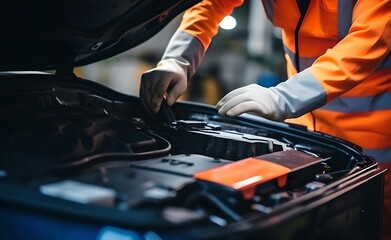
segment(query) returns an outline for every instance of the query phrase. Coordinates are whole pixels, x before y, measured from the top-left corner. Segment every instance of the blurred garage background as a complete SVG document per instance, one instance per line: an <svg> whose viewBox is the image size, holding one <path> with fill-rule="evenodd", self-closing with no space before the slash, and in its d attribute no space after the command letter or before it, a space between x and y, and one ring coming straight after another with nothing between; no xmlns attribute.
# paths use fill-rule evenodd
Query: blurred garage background
<svg viewBox="0 0 391 240"><path fill-rule="evenodd" d="M252 83L257 83L263 86L272 86L286 79L285 63L281 39L281 30L272 26L267 19L260 0L245 1L242 6L238 8L220 24L219 32L213 40L200 67L190 83L186 94L180 99L215 105L228 91ZM78 77L97 81L119 92L138 96L141 75L145 71L153 68L160 59L170 38L180 23L181 16L178 16L160 32L146 42L124 53L103 61L77 68L75 72Z"/></svg>

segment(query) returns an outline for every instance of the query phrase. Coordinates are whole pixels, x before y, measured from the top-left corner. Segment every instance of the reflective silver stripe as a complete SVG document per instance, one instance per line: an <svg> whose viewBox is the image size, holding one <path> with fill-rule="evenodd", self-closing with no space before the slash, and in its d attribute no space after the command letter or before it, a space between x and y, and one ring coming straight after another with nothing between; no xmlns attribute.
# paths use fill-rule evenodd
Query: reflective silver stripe
<svg viewBox="0 0 391 240"><path fill-rule="evenodd" d="M199 39L185 32L177 30L174 34L171 39L163 55L162 60L173 58L179 61L183 64L187 66L188 79L194 74L201 62L204 56L205 52L204 46Z"/></svg>
<svg viewBox="0 0 391 240"><path fill-rule="evenodd" d="M21 75L24 74L43 74L47 75L51 74L49 72L37 71L2 71L4 72L0 72L0 76L12 75L21 74Z"/></svg>
<svg viewBox="0 0 391 240"><path fill-rule="evenodd" d="M343 39L348 33L352 23L352 16L354 5L355 0L338 0L338 33L339 39Z"/></svg>
<svg viewBox="0 0 391 240"><path fill-rule="evenodd" d="M331 101L322 107L321 109L326 110L341 112L347 113L351 113L368 112L378 110L391 110L391 92L387 92L375 96L353 97L339 97Z"/></svg>
<svg viewBox="0 0 391 240"><path fill-rule="evenodd" d="M383 61L377 68L377 70L385 69L387 68L391 68L391 51L390 51Z"/></svg>
<svg viewBox="0 0 391 240"><path fill-rule="evenodd" d="M279 106L281 107L286 114L286 118L291 118L300 116L315 109L321 107L325 103L326 99L326 92L317 80L308 69L306 69L290 78L290 79L284 82L279 84L275 87L269 89L274 92L278 99Z"/></svg>
<svg viewBox="0 0 391 240"><path fill-rule="evenodd" d="M382 163L391 163L391 148L387 148L383 149L363 149L363 153L374 158L377 162Z"/></svg>
<svg viewBox="0 0 391 240"><path fill-rule="evenodd" d="M300 57L299 59L300 63L300 67L301 69L305 69L311 66L313 63L317 58L318 57ZM284 49L287 54L292 62L293 66L296 66L295 53L294 53L291 51L284 45Z"/></svg>
<svg viewBox="0 0 391 240"><path fill-rule="evenodd" d="M273 22L274 14L273 1L271 0L262 0L262 3L265 10L265 12L269 20Z"/></svg>

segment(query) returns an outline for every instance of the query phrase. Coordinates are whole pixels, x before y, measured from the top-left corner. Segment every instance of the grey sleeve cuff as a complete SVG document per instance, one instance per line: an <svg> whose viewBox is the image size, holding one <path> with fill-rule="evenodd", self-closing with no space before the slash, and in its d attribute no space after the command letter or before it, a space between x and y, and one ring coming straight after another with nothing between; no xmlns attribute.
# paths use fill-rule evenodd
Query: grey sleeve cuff
<svg viewBox="0 0 391 240"><path fill-rule="evenodd" d="M193 76L201 62L205 54L205 49L201 42L195 37L185 32L177 30L172 37L163 55L162 60L173 58L180 62L186 69L188 79Z"/></svg>
<svg viewBox="0 0 391 240"><path fill-rule="evenodd" d="M298 117L302 115L318 108L322 106L326 103L327 94L316 78L314 77L308 69L306 69L290 78L290 79L270 89L277 97L277 104L286 115L285 118L291 118Z"/></svg>

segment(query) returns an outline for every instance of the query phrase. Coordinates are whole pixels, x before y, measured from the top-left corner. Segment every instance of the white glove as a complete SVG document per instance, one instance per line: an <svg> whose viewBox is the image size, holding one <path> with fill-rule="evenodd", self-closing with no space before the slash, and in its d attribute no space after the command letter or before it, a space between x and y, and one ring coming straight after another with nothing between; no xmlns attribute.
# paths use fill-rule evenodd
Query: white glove
<svg viewBox="0 0 391 240"><path fill-rule="evenodd" d="M141 78L140 95L140 100L142 105L150 115L159 111L163 98L164 94L167 99L167 104L171 106L187 89L187 73L188 63L183 63L176 59L167 59L159 62L156 68L150 70L144 73Z"/></svg>
<svg viewBox="0 0 391 240"><path fill-rule="evenodd" d="M279 84L275 87L265 88L256 84L252 84L232 91L225 96L217 103L216 108L219 114L230 116L237 116L246 112L252 112L270 120L278 121L282 121L288 118L298 117L325 104L327 95L324 89L308 69L307 69L295 75L291 79Z"/></svg>
<svg viewBox="0 0 391 240"><path fill-rule="evenodd" d="M230 92L219 101L216 106L219 114L230 116L237 116L243 113L248 112L252 112L263 117L273 120L280 121L284 119L283 113L278 105L278 100L274 93L270 91L270 89L260 86L256 84L252 84L234 90Z"/></svg>
<svg viewBox="0 0 391 240"><path fill-rule="evenodd" d="M158 63L156 68L150 70L144 73L141 78L140 95L140 101L145 110L151 115L159 111L164 95L167 99L167 104L171 106L187 89L187 82L195 72L200 63L203 58L205 52L204 47L200 41L195 37L185 32L177 30L171 39L163 55L162 60Z"/></svg>

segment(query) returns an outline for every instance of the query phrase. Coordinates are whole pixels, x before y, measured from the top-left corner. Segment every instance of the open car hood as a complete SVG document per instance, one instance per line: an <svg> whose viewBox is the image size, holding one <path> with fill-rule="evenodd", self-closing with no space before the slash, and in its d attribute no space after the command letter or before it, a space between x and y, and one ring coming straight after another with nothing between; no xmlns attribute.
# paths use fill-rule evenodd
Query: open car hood
<svg viewBox="0 0 391 240"><path fill-rule="evenodd" d="M49 70L67 68L88 64L113 56L129 49L145 41L164 27L167 23L184 10L193 5L200 0L106 0L100 1L80 0L58 1L7 1L1 4L1 17L0 62L0 70Z"/></svg>
<svg viewBox="0 0 391 240"><path fill-rule="evenodd" d="M41 1L14 0L1 4L0 70L56 70L56 74L10 74L0 75L0 239L54 239L61 240L154 239L158 240L221 239L229 240L254 239L377 239L380 233L384 172L373 158L365 155L360 147L325 134L309 131L301 126L272 122L250 114L233 118L219 115L214 107L194 103L178 102L170 108L164 108L155 116L147 115L137 97L122 94L95 82L78 78L72 74L73 67L105 59L130 48L151 37L179 13L197 2L193 0L116 0L89 1L85 0Z"/></svg>

